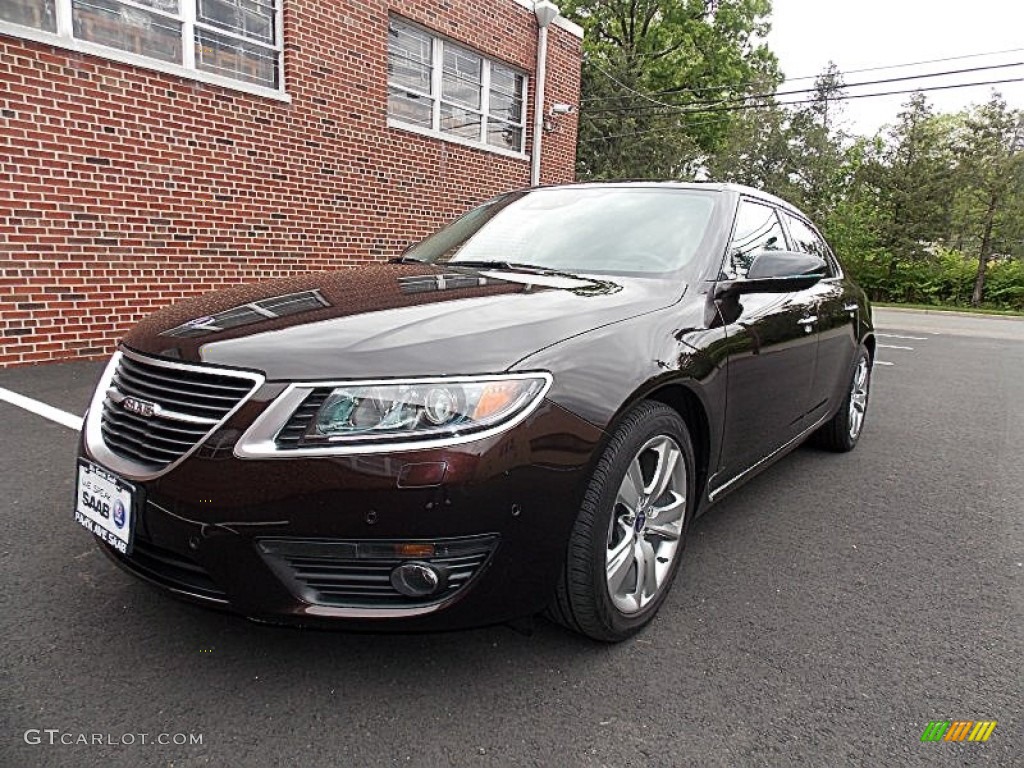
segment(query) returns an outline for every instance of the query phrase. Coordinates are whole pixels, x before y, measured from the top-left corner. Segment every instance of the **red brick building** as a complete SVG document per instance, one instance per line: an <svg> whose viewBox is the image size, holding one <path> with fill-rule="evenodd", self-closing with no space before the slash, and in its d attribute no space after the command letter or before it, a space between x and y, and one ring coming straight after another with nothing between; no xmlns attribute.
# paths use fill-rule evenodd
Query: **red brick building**
<svg viewBox="0 0 1024 768"><path fill-rule="evenodd" d="M176 299L218 287L386 258L469 207L503 190L529 185L538 25L531 0L362 0L0 0L0 365L108 354L120 334L141 316ZM559 17L549 25L541 182L572 180L576 136L575 115L551 114L553 105L578 103L582 32Z"/></svg>

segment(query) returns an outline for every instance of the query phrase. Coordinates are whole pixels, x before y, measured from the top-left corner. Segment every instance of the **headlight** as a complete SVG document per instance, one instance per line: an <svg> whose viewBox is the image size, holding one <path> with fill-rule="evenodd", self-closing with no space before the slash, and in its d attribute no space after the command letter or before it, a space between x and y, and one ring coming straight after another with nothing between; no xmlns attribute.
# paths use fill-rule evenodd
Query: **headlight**
<svg viewBox="0 0 1024 768"><path fill-rule="evenodd" d="M304 442L384 439L398 437L427 437L477 431L509 420L534 402L546 383L543 377L451 382L443 381L415 381L384 385L351 385L334 388L321 405L304 436Z"/></svg>
<svg viewBox="0 0 1024 768"><path fill-rule="evenodd" d="M487 376L297 384L291 385L254 423L236 445L235 454L243 458L315 454L366 453L452 445L489 436L519 423L537 406L551 384L550 373L536 373Z"/></svg>

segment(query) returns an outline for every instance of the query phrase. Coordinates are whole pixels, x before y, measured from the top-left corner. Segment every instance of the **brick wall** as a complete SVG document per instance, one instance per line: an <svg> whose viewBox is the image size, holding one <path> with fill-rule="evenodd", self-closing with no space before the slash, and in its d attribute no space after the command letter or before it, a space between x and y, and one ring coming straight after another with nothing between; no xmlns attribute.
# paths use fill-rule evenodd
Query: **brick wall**
<svg viewBox="0 0 1024 768"><path fill-rule="evenodd" d="M0 36L0 365L107 355L126 328L147 313L183 297L223 286L387 258L469 207L496 193L529 184L529 162L414 134L386 126L387 21L389 10L533 74L537 28L531 12L512 1L429 0L352 3L289 0L285 2L285 75L290 104L138 68L11 37ZM564 29L550 27L547 102L579 103L580 41ZM555 131L544 136L543 183L573 180L576 119L561 116Z"/></svg>

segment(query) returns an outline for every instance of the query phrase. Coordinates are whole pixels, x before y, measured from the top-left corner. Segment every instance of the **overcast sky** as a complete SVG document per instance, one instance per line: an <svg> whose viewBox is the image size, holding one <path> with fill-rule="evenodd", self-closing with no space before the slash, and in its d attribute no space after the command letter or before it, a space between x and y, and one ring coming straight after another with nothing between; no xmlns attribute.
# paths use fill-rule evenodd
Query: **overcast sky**
<svg viewBox="0 0 1024 768"><path fill-rule="evenodd" d="M1018 51L879 71L845 74L846 83L852 83L1005 63L1024 62L1024 0L842 0L773 0L772 29L767 42L779 59L782 71L790 78L817 74L832 60L843 71L1013 49ZM844 110L848 130L871 135L884 124L894 122L899 109L909 95L846 100ZM987 101L992 88L998 88L1011 106L1024 109L1024 81L994 86L974 87L929 92L927 97L938 111L955 111L970 104ZM1024 65L918 80L849 88L850 95L948 84L1024 78ZM811 87L811 79L784 84L780 90Z"/></svg>

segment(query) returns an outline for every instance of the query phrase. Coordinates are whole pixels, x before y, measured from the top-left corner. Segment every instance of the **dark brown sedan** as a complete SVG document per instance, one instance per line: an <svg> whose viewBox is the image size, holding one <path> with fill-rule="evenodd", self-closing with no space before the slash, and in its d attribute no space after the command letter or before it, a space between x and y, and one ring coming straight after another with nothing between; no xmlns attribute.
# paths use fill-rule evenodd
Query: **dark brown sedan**
<svg viewBox="0 0 1024 768"><path fill-rule="evenodd" d="M623 640L652 619L673 584L693 516L808 438L835 452L854 448L863 426L875 345L869 304L812 224L794 207L757 191L729 185L632 183L562 186L509 193L478 207L390 263L246 286L189 300L151 316L128 334L103 375L82 431L75 516L120 566L169 592L260 620L369 629L429 630L499 622L541 613L601 641Z"/></svg>

